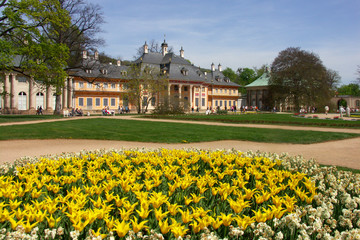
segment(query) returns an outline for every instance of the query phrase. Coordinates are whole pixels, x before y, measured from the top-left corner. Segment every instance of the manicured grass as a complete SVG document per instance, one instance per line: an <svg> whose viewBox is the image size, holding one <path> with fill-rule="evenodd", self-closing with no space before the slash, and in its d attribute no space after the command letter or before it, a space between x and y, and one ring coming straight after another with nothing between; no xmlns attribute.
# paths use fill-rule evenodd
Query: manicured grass
<svg viewBox="0 0 360 240"><path fill-rule="evenodd" d="M230 123L255 124L269 124L282 125L305 126L327 127L340 128L360 128L360 121L337 120L329 119L312 119L306 118L296 117L291 114L284 114L262 113L255 114L217 115L191 114L181 115L147 115L142 117L151 118L157 118L182 120L203 121L209 121ZM331 115L328 116L331 118Z"/></svg>
<svg viewBox="0 0 360 240"><path fill-rule="evenodd" d="M45 120L50 119L58 119L64 117L61 115L0 115L0 123L16 122L29 121Z"/></svg>
<svg viewBox="0 0 360 240"><path fill-rule="evenodd" d="M63 138L86 139L122 140L129 141L152 142L177 143L185 141L190 142L212 141L225 140L242 140L258 142L287 143L298 143L305 144L335 140L350 138L360 136L359 134L306 131L283 130L277 129L261 129L241 127L234 127L214 126L194 124L189 124L127 120L104 118L96 118L92 119L83 119L26 125L0 126L0 140L19 139L52 139Z"/></svg>

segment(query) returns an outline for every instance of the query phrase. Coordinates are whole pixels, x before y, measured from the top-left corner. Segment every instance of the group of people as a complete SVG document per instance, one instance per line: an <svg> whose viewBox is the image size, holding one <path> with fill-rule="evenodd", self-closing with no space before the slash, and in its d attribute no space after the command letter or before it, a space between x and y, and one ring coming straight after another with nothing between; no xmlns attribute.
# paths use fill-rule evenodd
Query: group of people
<svg viewBox="0 0 360 240"><path fill-rule="evenodd" d="M38 106L36 111L36 115L43 115L43 111L42 106Z"/></svg>
<svg viewBox="0 0 360 240"><path fill-rule="evenodd" d="M124 106L119 106L118 109L118 113L120 114L129 113L130 111L129 107L128 106L122 107Z"/></svg>

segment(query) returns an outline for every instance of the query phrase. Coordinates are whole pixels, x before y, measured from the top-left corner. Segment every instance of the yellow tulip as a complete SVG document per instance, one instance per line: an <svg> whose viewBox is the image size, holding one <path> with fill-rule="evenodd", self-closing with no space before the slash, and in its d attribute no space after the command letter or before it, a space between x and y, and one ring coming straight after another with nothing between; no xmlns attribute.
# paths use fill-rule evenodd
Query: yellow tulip
<svg viewBox="0 0 360 240"><path fill-rule="evenodd" d="M218 229L223 223L223 222L218 216L216 220L214 219L212 223L212 226L214 229Z"/></svg>
<svg viewBox="0 0 360 240"><path fill-rule="evenodd" d="M12 210L13 210L19 207L19 206L22 202L21 201L19 202L16 200L18 199L14 200L10 200L9 205Z"/></svg>
<svg viewBox="0 0 360 240"><path fill-rule="evenodd" d="M220 219L221 217L224 226L229 226L231 224L232 220L233 220L232 215L231 213L227 215L223 213L221 213Z"/></svg>
<svg viewBox="0 0 360 240"><path fill-rule="evenodd" d="M151 210L141 207L140 211L138 210L136 210L136 211L142 219L143 219L147 218L149 214L152 210Z"/></svg>
<svg viewBox="0 0 360 240"><path fill-rule="evenodd" d="M193 219L192 215L189 210L188 208L186 211L184 211L180 209L179 210L180 214L181 212L183 224L184 222L185 224L189 222Z"/></svg>
<svg viewBox="0 0 360 240"><path fill-rule="evenodd" d="M149 228L145 225L148 221L147 220L143 221L139 223L138 223L136 218L134 216L133 220L130 220L132 224L133 230L136 234L137 233L144 228Z"/></svg>
<svg viewBox="0 0 360 240"><path fill-rule="evenodd" d="M194 200L192 198L188 198L187 196L184 196L184 201L186 206L187 204L187 206Z"/></svg>
<svg viewBox="0 0 360 240"><path fill-rule="evenodd" d="M161 207L158 208L154 210L156 219L159 221L163 219L169 212L170 211L167 211L163 213Z"/></svg>
<svg viewBox="0 0 360 240"><path fill-rule="evenodd" d="M170 227L168 223L168 219L167 218L164 222L161 220L159 220L159 224L160 228L162 234L165 234L169 232L170 231Z"/></svg>
<svg viewBox="0 0 360 240"><path fill-rule="evenodd" d="M176 215L176 214L181 207L182 206L180 206L177 204L176 203L174 204L167 203L168 209L170 213L172 216Z"/></svg>
<svg viewBox="0 0 360 240"><path fill-rule="evenodd" d="M119 220L116 220L114 225L114 229L113 227L112 231L116 231L119 237L123 237L129 232L130 228L130 223L126 223L124 219L120 224Z"/></svg>
<svg viewBox="0 0 360 240"><path fill-rule="evenodd" d="M186 228L187 227L182 225L180 226L172 227L171 230L172 233L174 234L175 238L183 237L186 233L189 230Z"/></svg>

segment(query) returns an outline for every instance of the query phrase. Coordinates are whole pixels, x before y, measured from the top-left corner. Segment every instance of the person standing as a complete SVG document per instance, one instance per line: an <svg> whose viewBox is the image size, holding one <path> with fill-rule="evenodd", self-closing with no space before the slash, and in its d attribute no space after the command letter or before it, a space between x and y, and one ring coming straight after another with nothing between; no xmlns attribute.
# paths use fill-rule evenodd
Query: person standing
<svg viewBox="0 0 360 240"><path fill-rule="evenodd" d="M325 106L325 114L327 115L329 111L329 106Z"/></svg>

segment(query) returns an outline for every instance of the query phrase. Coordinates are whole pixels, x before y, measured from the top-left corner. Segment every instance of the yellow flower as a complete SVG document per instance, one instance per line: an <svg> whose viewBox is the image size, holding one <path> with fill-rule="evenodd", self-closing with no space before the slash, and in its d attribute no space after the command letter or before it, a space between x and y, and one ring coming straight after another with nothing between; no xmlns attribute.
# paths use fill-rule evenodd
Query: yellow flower
<svg viewBox="0 0 360 240"><path fill-rule="evenodd" d="M169 232L170 231L170 227L168 223L168 219L167 218L164 222L161 220L159 220L159 224L160 228L162 234L165 234Z"/></svg>
<svg viewBox="0 0 360 240"><path fill-rule="evenodd" d="M232 214L229 214L227 215L223 213L222 212L220 218L222 219L224 227L225 226L229 226L231 223L233 219L232 216Z"/></svg>
<svg viewBox="0 0 360 240"><path fill-rule="evenodd" d="M136 234L137 233L144 228L149 228L144 224L148 222L147 220L143 221L140 223L138 223L136 218L134 216L133 220L130 220L132 224L133 230Z"/></svg>
<svg viewBox="0 0 360 240"><path fill-rule="evenodd" d="M212 226L214 229L218 229L223 223L223 222L218 216L216 220L214 219L213 218Z"/></svg>
<svg viewBox="0 0 360 240"><path fill-rule="evenodd" d="M183 237L186 233L189 230L185 227L187 226L180 225L180 226L173 227L172 226L171 231L175 236L175 238Z"/></svg>
<svg viewBox="0 0 360 240"><path fill-rule="evenodd" d="M161 207L159 208L154 210L156 219L159 221L163 219L169 212L170 211L167 211L163 213Z"/></svg>
<svg viewBox="0 0 360 240"><path fill-rule="evenodd" d="M152 210L149 210L145 208L141 207L140 211L138 210L136 210L136 211L142 219L143 219L147 218L149 214Z"/></svg>
<svg viewBox="0 0 360 240"><path fill-rule="evenodd" d="M176 214L181 207L180 205L179 207L179 205L175 203L176 204L171 204L167 202L168 209L170 213L172 216L176 215Z"/></svg>
<svg viewBox="0 0 360 240"><path fill-rule="evenodd" d="M193 193L189 194L192 196L194 203L198 203L198 202L205 197L202 196L197 196L197 195Z"/></svg>
<svg viewBox="0 0 360 240"><path fill-rule="evenodd" d="M187 205L188 206L193 200L191 197L189 198L186 196L184 196L184 201L186 206Z"/></svg>
<svg viewBox="0 0 360 240"><path fill-rule="evenodd" d="M116 220L114 226L113 231L116 231L119 237L123 237L129 232L130 228L130 223L126 223L124 219L120 224L119 220Z"/></svg>
<svg viewBox="0 0 360 240"><path fill-rule="evenodd" d="M184 222L185 224L191 221L193 217L192 216L188 208L186 211L184 211L180 209L179 208L179 212L181 212L183 224Z"/></svg>

